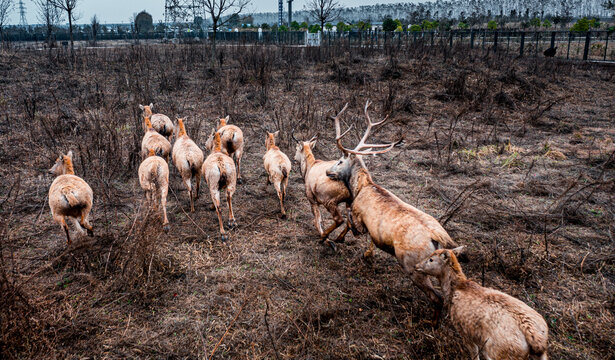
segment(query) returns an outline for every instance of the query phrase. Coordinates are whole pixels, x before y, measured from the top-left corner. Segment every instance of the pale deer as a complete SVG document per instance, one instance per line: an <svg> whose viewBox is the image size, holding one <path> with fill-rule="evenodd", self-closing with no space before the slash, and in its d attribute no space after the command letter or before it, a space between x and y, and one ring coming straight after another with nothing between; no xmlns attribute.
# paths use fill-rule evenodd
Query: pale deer
<svg viewBox="0 0 615 360"><path fill-rule="evenodd" d="M409 274L413 283L426 293L436 305L435 317L438 318L442 302L441 294L434 288L428 276L415 271L415 265L429 256L435 250L441 248L452 248L456 245L436 219L420 210L404 202L396 196L374 182L362 159L362 155L371 155L380 154L390 151L398 142L386 144L370 144L366 142L372 127L383 123L387 119L374 123L369 118L368 108L371 102L367 101L364 111L367 121L367 129L357 146L353 149L344 148L341 142L342 137L346 135L350 129L342 133L339 118L335 117L336 142L343 155L326 173L331 179L343 181L351 195L353 228L362 233L368 231L372 240L364 256L369 257L373 256L374 245L386 252L396 257L403 270Z"/></svg>
<svg viewBox="0 0 615 360"><path fill-rule="evenodd" d="M304 180L306 196L311 207L312 212L314 216L314 224L320 235L321 243L327 241L329 235L344 223L344 219L340 212L338 207L341 202L345 204L347 217L346 226L334 241L342 243L348 231L352 228L350 211L351 201L350 193L342 181L333 180L326 175L326 171L337 162L335 160L329 161L319 160L315 158L312 150L316 143L317 137L315 136L308 141L300 141L295 138L293 132L293 139L297 142L295 155L294 159L300 164L301 175ZM323 231L320 206L323 206L331 215L335 222ZM336 116L339 117L347 107L347 106ZM335 249L334 243L329 242L329 245Z"/></svg>
<svg viewBox="0 0 615 360"><path fill-rule="evenodd" d="M214 132L220 133L222 149L230 156L234 157L236 165L237 181L238 184L242 184L241 173L241 162L244 150L244 137L241 129L237 126L228 124L229 116L225 116L227 117L219 119L217 126L217 130L213 130L207 140L205 147L210 151L212 151L214 140Z"/></svg>
<svg viewBox="0 0 615 360"><path fill-rule="evenodd" d="M498 360L535 359L546 360L548 345L548 327L543 317L537 312L521 301L509 295L493 289L483 287L465 277L456 256L462 248L457 248L452 250L442 249L437 250L429 257L416 266L416 271L428 275L437 277L442 289L445 307L450 315L450 320L460 335L472 359L477 360L481 358Z"/></svg>
<svg viewBox="0 0 615 360"><path fill-rule="evenodd" d="M88 217L93 205L93 192L90 186L81 178L74 175L73 160L73 154L70 150L66 155L60 154L54 165L49 172L57 176L50 187L48 200L52 216L55 222L62 226L65 231L67 239L67 245L71 245L71 239L68 226L66 222L67 217L71 219L74 225L75 229L82 233L86 232L82 229L86 229L89 236L93 236L93 229L89 222Z"/></svg>
<svg viewBox="0 0 615 360"><path fill-rule="evenodd" d="M225 189L229 212L229 218L227 226L231 229L237 225L233 212L232 205L232 198L236 188L236 171L235 164L222 147L220 134L214 131L213 141L211 148L211 152L204 162L202 172L205 178L209 188L213 204L218 217L221 237L222 242L228 240L224 227L220 206L220 191Z"/></svg>
<svg viewBox="0 0 615 360"><path fill-rule="evenodd" d="M139 105L139 108L143 111L142 116L150 118L153 128L159 133L168 139L171 137L174 131L174 126L171 120L168 116L161 114L153 114L153 104L151 103L148 105Z"/></svg>
<svg viewBox="0 0 615 360"><path fill-rule="evenodd" d="M144 117L144 121L146 129L144 136L142 140L141 150L142 160L146 159L149 153L150 149L153 150L156 155L164 158L168 163L170 154L172 148L170 143L165 137L160 134L153 128L149 117Z"/></svg>
<svg viewBox="0 0 615 360"><path fill-rule="evenodd" d="M178 128L176 140L173 146L172 155L173 163L178 170L188 191L190 199L191 212L194 212L194 200L198 199L201 180L201 175L204 159L204 155L202 151L191 138L187 135L183 119L177 119L178 123ZM195 179L195 189L193 189L191 182L193 176Z"/></svg>
<svg viewBox="0 0 615 360"><path fill-rule="evenodd" d="M163 231L169 231L169 225L166 208L169 180L169 168L167 163L162 157L156 156L154 150L150 149L148 156L140 165L138 171L140 185L145 192L149 208L155 208L158 204L161 206L163 214Z"/></svg>
<svg viewBox="0 0 615 360"><path fill-rule="evenodd" d="M274 133L267 132L265 143L266 148L266 152L263 157L264 167L267 173L267 184L272 183L277 193L280 203L282 218L286 218L286 213L284 205L284 200L286 196L286 191L292 165L290 160L287 155L283 153L275 143L275 137L279 135L279 130Z"/></svg>

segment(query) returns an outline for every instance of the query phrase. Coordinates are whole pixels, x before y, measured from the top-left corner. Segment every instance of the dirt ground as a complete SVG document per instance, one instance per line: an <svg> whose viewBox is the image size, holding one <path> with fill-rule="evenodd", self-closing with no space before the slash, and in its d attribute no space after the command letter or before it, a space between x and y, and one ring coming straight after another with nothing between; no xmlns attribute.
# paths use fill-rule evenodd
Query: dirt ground
<svg viewBox="0 0 615 360"><path fill-rule="evenodd" d="M262 159L265 149L263 128L281 131L280 147L292 159L296 150L290 132L303 139L320 134L315 150L317 159L339 158L330 117L349 102L343 123L356 125L347 144L357 141L366 123L361 110L367 98L373 100L372 120L390 115L390 120L373 134L374 141L390 141L403 134L405 143L385 155L365 159L375 181L409 203L436 217L458 243L467 246L468 261L462 264L466 275L479 283L512 294L538 311L550 325L549 356L554 359L611 359L615 345L615 248L614 233L615 155L615 69L586 64L510 58L462 49L414 48L407 50L336 47L316 49L273 47L224 47L212 61L209 48L198 45L161 45L78 51L73 60L66 52L7 51L0 53L0 179L1 250L0 277L0 353L6 358L463 359L467 357L448 319L435 329L428 324L433 311L426 296L414 287L393 258L379 250L371 263L361 258L370 239L349 234L335 253L319 243L297 163L293 165L287 199L288 219L280 219L278 201L272 186L266 186ZM242 128L246 138L243 177L233 201L239 228L230 231L230 242L221 243L208 192L202 191L193 214L177 171L172 167L168 208L171 231L162 233L160 213L146 209L137 176L142 128L138 104L155 103L154 111L186 119L188 133L202 148L216 118L229 114L232 122ZM47 172L60 152L75 152L75 171L94 188L93 238L78 236L68 248L63 230L51 220L46 194L53 179Z"/></svg>

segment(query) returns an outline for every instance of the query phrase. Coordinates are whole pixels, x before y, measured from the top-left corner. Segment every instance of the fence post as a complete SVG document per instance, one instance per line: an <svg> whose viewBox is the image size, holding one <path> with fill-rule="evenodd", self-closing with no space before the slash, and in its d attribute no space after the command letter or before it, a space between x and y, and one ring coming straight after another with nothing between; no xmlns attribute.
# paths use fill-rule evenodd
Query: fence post
<svg viewBox="0 0 615 360"><path fill-rule="evenodd" d="M493 51L496 52L498 47L498 35L500 33L496 30L494 34L494 40Z"/></svg>
<svg viewBox="0 0 615 360"><path fill-rule="evenodd" d="M606 41L605 46L604 59L602 60L606 61L608 47L609 41L609 33L607 30L606 35Z"/></svg>
<svg viewBox="0 0 615 360"><path fill-rule="evenodd" d="M588 60L588 56L589 50L590 45L591 31L587 31L586 36L584 50L583 57L583 61Z"/></svg>
<svg viewBox="0 0 615 360"><path fill-rule="evenodd" d="M451 48L452 50L453 44L453 31L451 31L453 30L449 31L449 48Z"/></svg>
<svg viewBox="0 0 615 360"><path fill-rule="evenodd" d="M474 44L475 34L473 28L470 33L470 48L472 49L474 48Z"/></svg>
<svg viewBox="0 0 615 360"><path fill-rule="evenodd" d="M520 49L520 57L523 57L524 53L525 34L525 32L524 31L521 32Z"/></svg>

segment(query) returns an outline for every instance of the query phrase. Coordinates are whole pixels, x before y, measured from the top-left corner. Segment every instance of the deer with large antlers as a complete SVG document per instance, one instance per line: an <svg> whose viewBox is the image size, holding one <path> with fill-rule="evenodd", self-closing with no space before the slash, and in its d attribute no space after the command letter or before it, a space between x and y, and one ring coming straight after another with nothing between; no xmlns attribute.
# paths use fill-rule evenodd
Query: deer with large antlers
<svg viewBox="0 0 615 360"><path fill-rule="evenodd" d="M316 143L317 137L315 136L308 141L300 141L296 139L293 131L292 136L297 143L296 148L296 153L294 158L300 165L301 174L305 184L306 196L311 206L314 217L314 224L320 235L321 243L326 241L330 233L331 233L345 222L338 208L339 203L345 203L347 216L346 226L334 241L336 242L342 242L351 226L350 208L351 202L350 193L343 182L333 180L327 176L327 170L333 166L336 162L335 160L329 161L317 160L314 156L312 150ZM332 217L335 222L331 225L323 230L321 217L320 206L325 207ZM338 119L347 108L347 104L336 117ZM330 246L335 247L333 243L329 242Z"/></svg>
<svg viewBox="0 0 615 360"><path fill-rule="evenodd" d="M363 161L362 156L381 154L389 151L401 141L385 144L371 144L366 142L373 127L384 123L387 119L372 123L368 111L371 102L367 101L364 110L367 121L367 128L362 138L354 149L348 149L343 146L341 141L351 128L342 133L339 118L335 116L336 142L343 155L326 173L332 180L340 180L345 184L351 195L353 228L359 233L369 232L372 241L364 257L373 257L374 245L397 258L404 271L409 274L413 283L429 296L436 305L435 317L437 321L443 303L442 296L433 286L428 276L415 271L415 265L432 254L436 249L457 247L455 243L435 218L404 202L389 191L374 183L370 174Z"/></svg>

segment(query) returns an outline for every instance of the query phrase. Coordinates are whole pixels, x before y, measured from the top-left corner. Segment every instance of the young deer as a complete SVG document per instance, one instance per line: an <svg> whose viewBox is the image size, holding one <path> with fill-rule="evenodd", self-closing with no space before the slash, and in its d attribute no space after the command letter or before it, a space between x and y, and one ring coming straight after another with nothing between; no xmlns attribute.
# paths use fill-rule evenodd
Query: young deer
<svg viewBox="0 0 615 360"><path fill-rule="evenodd" d="M214 131L214 133L211 152L203 164L202 172L203 173L209 188L213 204L215 208L218 217L222 242L229 239L225 232L220 207L220 190L226 188L226 195L229 211L229 218L227 226L231 228L235 227L237 224L233 214L232 205L232 197L236 188L236 170L234 162L227 154L222 147L220 134Z"/></svg>
<svg viewBox="0 0 615 360"><path fill-rule="evenodd" d="M152 114L153 104L151 103L148 105L139 105L139 107L143 112L142 114L144 118L149 117L151 121L153 128L159 133L168 139L171 137L174 131L174 126L171 120L168 116L161 114Z"/></svg>
<svg viewBox="0 0 615 360"><path fill-rule="evenodd" d="M73 154L70 150L67 155L60 154L54 165L49 172L57 176L51 185L49 191L49 204L54 221L61 225L66 232L67 240L67 245L71 245L71 239L66 219L68 217L72 219L74 226L79 232L84 233L85 228L89 236L93 236L93 229L89 222L88 218L93 204L93 192L90 186L81 178L74 175L73 162Z"/></svg>
<svg viewBox="0 0 615 360"><path fill-rule="evenodd" d="M280 202L282 218L286 218L286 212L284 206L284 201L290 173L291 169L291 163L287 155L282 152L275 144L275 137L279 134L279 130L274 133L267 132L265 143L267 151L263 157L264 163L264 167L268 175L266 184L273 183L274 187L275 188Z"/></svg>
<svg viewBox="0 0 615 360"><path fill-rule="evenodd" d="M156 156L153 149L150 149L148 157L140 164L138 171L140 184L146 195L147 205L153 208L157 203L158 199L163 212L163 231L169 231L169 224L167 216L166 206L169 180L169 168L167 163L163 158Z"/></svg>
<svg viewBox="0 0 615 360"><path fill-rule="evenodd" d="M173 163L178 170L189 192L190 200L191 212L194 212L194 200L198 199L201 180L201 173L204 159L204 155L202 151L191 138L187 135L184 124L183 119L177 119L178 123L178 131L176 140L173 146L172 155ZM196 188L194 191L191 185L191 178L195 176L196 184Z"/></svg>
<svg viewBox="0 0 615 360"><path fill-rule="evenodd" d="M147 129L142 140L141 153L142 151L142 160L145 160L151 150L155 150L154 151L156 155L164 158L168 162L171 151L171 145L169 141L163 136L156 131L153 127L149 117L144 117L144 122Z"/></svg>
<svg viewBox="0 0 615 360"><path fill-rule="evenodd" d="M230 156L235 158L237 170L237 183L242 184L241 173L241 162L244 149L244 139L243 134L240 128L234 125L228 125L229 116L219 119L217 129L212 131L207 141L205 147L211 152L214 144L214 132L220 133L222 150L223 150Z"/></svg>
<svg viewBox="0 0 615 360"><path fill-rule="evenodd" d="M438 248L452 248L457 246L435 218L404 202L387 190L374 183L362 159L362 155L380 154L390 151L398 142L387 144L370 144L366 142L372 127L383 123L386 119L376 123L371 122L368 112L369 100L365 106L364 111L367 121L367 128L358 145L352 150L344 148L341 142L342 137L346 135L350 129L342 134L338 117L334 118L336 131L336 142L343 155L326 173L331 179L343 181L351 194L353 227L360 233L369 232L372 241L364 257L373 257L374 245L395 257L416 286L426 293L436 305L435 317L437 321L442 302L441 294L434 289L429 277L415 271L415 265L427 257Z"/></svg>
<svg viewBox="0 0 615 360"><path fill-rule="evenodd" d="M428 258L424 260L416 266L416 271L428 275L437 277L442 288L445 307L450 314L451 321L460 335L472 358L478 360L481 356L486 359L502 359L506 360L539 358L541 360L547 360L548 336L548 328L544 318L533 309L518 299L496 290L483 287L465 277L456 256L461 248L457 248L452 250L442 249L437 250Z"/></svg>
<svg viewBox="0 0 615 360"><path fill-rule="evenodd" d="M352 228L350 211L351 205L351 198L350 193L342 181L333 180L327 176L326 171L337 162L334 160L330 161L316 160L312 151L316 143L316 137L304 142L295 139L293 133L293 139L297 142L296 151L294 159L300 164L301 175L304 180L306 196L311 206L312 212L314 216L314 224L320 235L321 243L327 241L328 235L344 223L344 219L339 210L338 205L345 202L347 218L345 229L341 232L335 240L335 242L343 242L346 234ZM334 221L332 225L323 230L320 208L319 206L323 206L331 215ZM347 106L336 116L339 117L347 107ZM329 242L330 245L335 248L334 244Z"/></svg>

